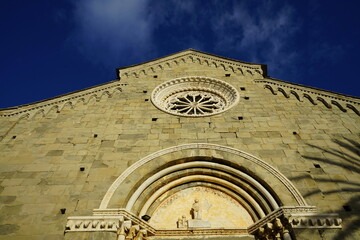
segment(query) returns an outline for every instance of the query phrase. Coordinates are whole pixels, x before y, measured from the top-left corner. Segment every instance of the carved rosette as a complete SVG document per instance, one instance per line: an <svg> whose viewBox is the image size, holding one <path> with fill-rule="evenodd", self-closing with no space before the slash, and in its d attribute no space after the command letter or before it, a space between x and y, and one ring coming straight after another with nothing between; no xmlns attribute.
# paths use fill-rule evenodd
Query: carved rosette
<svg viewBox="0 0 360 240"><path fill-rule="evenodd" d="M239 100L239 94L233 86L223 81L207 77L182 77L184 78L179 78L168 81L160 85L152 91L151 99L154 105L161 110L174 115L192 117L198 117L209 116L221 113L233 107Z"/></svg>

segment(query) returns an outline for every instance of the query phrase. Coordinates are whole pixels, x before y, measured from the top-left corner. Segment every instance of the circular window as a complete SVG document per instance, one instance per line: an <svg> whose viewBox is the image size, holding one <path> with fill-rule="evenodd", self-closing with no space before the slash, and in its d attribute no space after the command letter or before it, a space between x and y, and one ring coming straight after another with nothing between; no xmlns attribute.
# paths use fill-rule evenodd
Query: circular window
<svg viewBox="0 0 360 240"><path fill-rule="evenodd" d="M239 99L239 95L235 88L223 81L207 77L184 77L175 79L165 82L154 89L151 96L151 100L156 107L168 113L181 116L197 117L213 115L225 111L235 105Z"/></svg>

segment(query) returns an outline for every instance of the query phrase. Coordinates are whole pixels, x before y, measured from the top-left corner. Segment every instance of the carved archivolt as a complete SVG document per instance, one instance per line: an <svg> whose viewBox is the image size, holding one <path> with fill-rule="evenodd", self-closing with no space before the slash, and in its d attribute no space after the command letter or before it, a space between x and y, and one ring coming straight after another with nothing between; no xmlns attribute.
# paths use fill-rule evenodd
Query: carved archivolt
<svg viewBox="0 0 360 240"><path fill-rule="evenodd" d="M238 156L242 157L246 161L255 164L266 171L272 176L276 179L283 184L284 188L288 190L290 195L295 199L298 205L306 206L307 205L304 199L300 193L295 187L284 175L267 163L258 158L247 153L230 147L222 146L214 144L200 143L194 143L190 144L186 144L173 147L158 151L142 159L135 163L123 172L114 182L110 187L104 197L100 205L100 209L106 209L111 199L115 192L125 179L131 175L134 171L142 166L148 162L153 160L161 156L185 150L195 149L212 150L219 152L219 154L223 153L234 154L234 156Z"/></svg>
<svg viewBox="0 0 360 240"><path fill-rule="evenodd" d="M251 155L236 149L212 144L200 143L194 143L177 146L159 151L140 160L131 166L116 179L107 192L102 201L99 209L94 209L93 216L73 217L68 218L65 230L66 234L73 232L113 232L117 234L118 239L144 239L148 236L176 236L229 235L244 236L255 235L257 239L292 239L292 229L299 228L311 228L316 229L341 228L341 220L337 214L318 214L315 206L308 206L300 194L288 179L275 169L265 162ZM163 203L170 204L177 199L167 199L167 196L174 196L175 192L181 192L175 188L189 189L188 183L196 183L197 188L211 188L226 193L224 189L231 189L233 193L243 196L253 209L259 213L258 218L253 218L254 221L245 227L228 228L224 227L214 227L209 220L214 221L209 214L206 219L201 219L201 204L197 209L200 215L193 215L192 220L185 218L188 224L180 227L158 229L152 225L151 217L156 217L157 205L149 211L150 205L159 199L161 209ZM125 180L138 169L150 161L162 159L173 156L179 157L181 161L166 162L170 165L147 178L134 189L128 199L126 209L120 208L109 208L108 204L114 193ZM274 193L268 189L250 175L235 167L236 161L244 161L239 158L247 160L241 164L248 165L255 164L258 173L264 168L268 174L267 180L277 178L288 189L288 193L282 192L282 194L291 194L298 206L286 205L280 207L276 199L272 197ZM214 157L219 156L226 156L222 161L216 162L214 158L206 159L210 156ZM185 151L192 157L189 161L185 161ZM175 221L180 217L169 213L170 218ZM190 224L201 223L203 227L190 227ZM227 164L227 157L232 159L232 164ZM267 211L263 206L265 201L269 206ZM258 201L260 195L264 197L264 202ZM127 194L124 189L120 189L120 194ZM182 177L182 173L188 173ZM219 189L214 185L220 185ZM194 192L198 195L198 189ZM198 207L193 204L192 208ZM241 186L245 183L247 187Z"/></svg>
<svg viewBox="0 0 360 240"><path fill-rule="evenodd" d="M353 97L342 96L338 94L328 92L321 90L313 90L313 92L310 88L304 87L297 87L293 84L289 83L278 82L273 80L255 80L255 82L264 84L264 88L270 90L272 94L277 95L277 92L281 92L286 98L290 98L290 95L293 95L297 100L301 102L305 99L308 99L311 104L316 105L321 102L325 107L331 109L334 105L343 112L347 112L347 109L350 109L358 115L360 116L360 112L356 106L360 106L360 102L357 98Z"/></svg>
<svg viewBox="0 0 360 240"><path fill-rule="evenodd" d="M239 94L236 89L226 82L212 78L192 76L190 77L186 77L174 79L166 82L156 87L152 93L151 98L154 105L161 110L174 115L196 117L208 116L221 113L234 106L239 100Z"/></svg>

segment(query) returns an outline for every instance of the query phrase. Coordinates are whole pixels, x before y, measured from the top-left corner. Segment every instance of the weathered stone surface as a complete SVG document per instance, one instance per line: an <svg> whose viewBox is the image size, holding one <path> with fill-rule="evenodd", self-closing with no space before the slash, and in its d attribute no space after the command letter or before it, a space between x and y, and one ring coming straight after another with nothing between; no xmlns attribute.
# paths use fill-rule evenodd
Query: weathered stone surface
<svg viewBox="0 0 360 240"><path fill-rule="evenodd" d="M0 225L0 235L6 235L11 234L16 232L21 228L17 225L13 224L3 224L5 225Z"/></svg>
<svg viewBox="0 0 360 240"><path fill-rule="evenodd" d="M262 74L260 65L253 65L225 59L190 51L176 54L163 59L137 66L121 69L121 80L41 102L11 109L0 110L0 223L1 239L63 239L67 216L91 215L94 208L98 208L108 188L128 167L155 152L183 144L196 143L210 143L237 149L259 158L276 169L288 178L302 194L308 204L317 206L319 212L339 213L343 221L344 231L325 231L320 235L318 229L296 230L299 239L336 239L345 238L360 239L358 226L359 216L359 169L360 117L346 104L359 108L359 99L275 80ZM156 108L151 101L151 93L159 85L169 80L188 76L204 76L218 79L232 85L240 94L240 101L230 109L220 114L197 118L171 115ZM266 176L263 169L257 165L230 154L199 149L182 151L157 158L138 169L121 184L121 188L110 201L111 207L125 207L130 196L141 183L174 161L185 162L200 155L207 161L212 162L229 159L231 167L241 163L241 169L255 177L261 176L260 183L276 192L283 203L294 201L286 193L286 189L272 176ZM65 239L116 239L116 233L65 233ZM157 189L153 187L135 206L139 208ZM221 236L221 239L254 239L251 237ZM218 239L210 236L197 237L187 239ZM346 111L342 110L331 101L338 102ZM216 174L200 170L198 174ZM74 108L63 105L70 101ZM311 97L315 104L306 98L305 94ZM170 239L170 237L161 237L152 239ZM200 65L197 61L195 55L202 61ZM293 92L299 94L300 102ZM242 64L241 70L234 67ZM66 209L65 214L61 213L60 209ZM162 183L169 179L163 178Z"/></svg>

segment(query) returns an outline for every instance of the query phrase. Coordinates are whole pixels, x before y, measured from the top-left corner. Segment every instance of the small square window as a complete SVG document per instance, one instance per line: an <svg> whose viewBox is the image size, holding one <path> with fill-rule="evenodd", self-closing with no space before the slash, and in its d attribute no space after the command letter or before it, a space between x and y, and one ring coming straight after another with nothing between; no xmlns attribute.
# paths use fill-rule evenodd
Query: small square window
<svg viewBox="0 0 360 240"><path fill-rule="evenodd" d="M243 117L242 116L238 116L238 120L243 120Z"/></svg>
<svg viewBox="0 0 360 240"><path fill-rule="evenodd" d="M152 121L157 121L159 119L157 118L152 118Z"/></svg>
<svg viewBox="0 0 360 240"><path fill-rule="evenodd" d="M230 74L225 74L225 77L230 77L232 75Z"/></svg>
<svg viewBox="0 0 360 240"><path fill-rule="evenodd" d="M245 100L249 100L249 97L244 97Z"/></svg>
<svg viewBox="0 0 360 240"><path fill-rule="evenodd" d="M320 168L322 167L318 164L314 164L314 167L316 168Z"/></svg>
<svg viewBox="0 0 360 240"><path fill-rule="evenodd" d="M158 78L158 76L156 75L154 75L153 78Z"/></svg>
<svg viewBox="0 0 360 240"><path fill-rule="evenodd" d="M348 205L344 205L343 207L345 211L350 212L348 211L352 211L351 207Z"/></svg>
<svg viewBox="0 0 360 240"><path fill-rule="evenodd" d="M240 87L241 92L242 91L245 91L245 87Z"/></svg>

